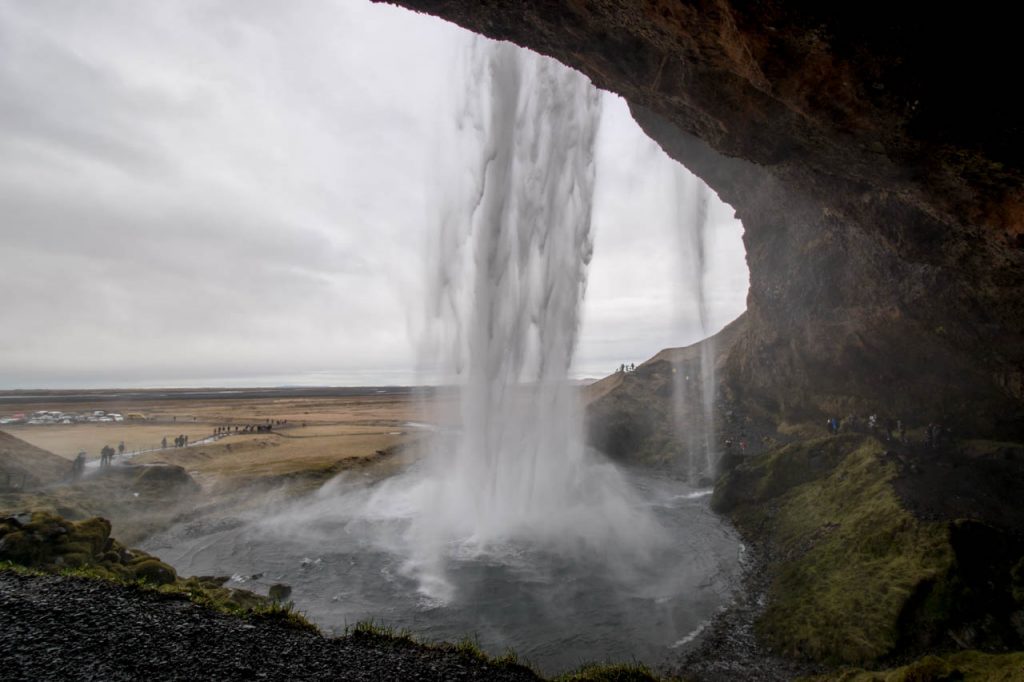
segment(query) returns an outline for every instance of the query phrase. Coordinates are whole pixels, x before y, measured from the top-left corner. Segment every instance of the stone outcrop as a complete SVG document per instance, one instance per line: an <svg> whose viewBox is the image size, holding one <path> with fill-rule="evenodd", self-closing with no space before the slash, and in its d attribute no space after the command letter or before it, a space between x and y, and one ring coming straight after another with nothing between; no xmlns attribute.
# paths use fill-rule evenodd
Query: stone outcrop
<svg viewBox="0 0 1024 682"><path fill-rule="evenodd" d="M671 155L706 180L743 219L751 279L747 329L729 358L727 375L735 390L786 417L868 410L955 421L962 430L1020 433L1024 380L1024 138L1007 81L999 85L999 73L1018 61L1008 11L993 6L952 9L874 3L740 2L735 0L555 1L400 0L403 6L437 15L480 33L535 49L584 72L599 86L626 97L639 124Z"/></svg>

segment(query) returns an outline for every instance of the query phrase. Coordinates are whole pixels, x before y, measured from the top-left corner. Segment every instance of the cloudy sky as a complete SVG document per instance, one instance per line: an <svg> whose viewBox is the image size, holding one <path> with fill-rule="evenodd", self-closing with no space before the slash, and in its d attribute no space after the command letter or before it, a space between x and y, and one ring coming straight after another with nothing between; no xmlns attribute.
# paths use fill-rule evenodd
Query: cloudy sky
<svg viewBox="0 0 1024 682"><path fill-rule="evenodd" d="M438 20L362 0L89 0L0 1L0 389L46 387L412 383L417 380L415 321L423 314L424 254L436 230L438 130L450 124L459 84L454 66L472 35ZM575 376L601 376L622 362L641 361L663 347L691 342L700 337L687 287L688 260L680 221L689 215L686 175L635 127L622 100L606 94L597 152L598 173L594 212L594 251ZM743 310L748 282L739 226L730 208L712 201L708 292L715 329Z"/></svg>

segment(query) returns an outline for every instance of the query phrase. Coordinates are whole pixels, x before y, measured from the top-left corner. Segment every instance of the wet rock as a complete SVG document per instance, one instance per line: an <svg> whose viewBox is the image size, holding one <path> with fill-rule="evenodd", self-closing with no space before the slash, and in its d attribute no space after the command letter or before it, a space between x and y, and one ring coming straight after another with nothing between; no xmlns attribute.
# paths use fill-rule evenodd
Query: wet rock
<svg viewBox="0 0 1024 682"><path fill-rule="evenodd" d="M284 602L291 594L293 589L289 585L281 583L276 583L270 586L268 594L271 599L276 602Z"/></svg>

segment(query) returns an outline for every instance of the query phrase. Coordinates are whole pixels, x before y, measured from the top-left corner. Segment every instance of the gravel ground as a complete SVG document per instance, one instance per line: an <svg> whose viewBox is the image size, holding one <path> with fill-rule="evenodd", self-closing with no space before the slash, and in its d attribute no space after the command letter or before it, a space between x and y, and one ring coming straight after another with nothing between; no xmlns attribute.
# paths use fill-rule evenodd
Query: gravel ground
<svg viewBox="0 0 1024 682"><path fill-rule="evenodd" d="M538 680L534 674L525 668L494 668L461 655L364 635L328 639L316 633L291 628L279 622L243 619L220 614L179 597L148 592L99 581L55 576L27 576L0 570L0 680L374 680Z"/></svg>
<svg viewBox="0 0 1024 682"><path fill-rule="evenodd" d="M697 648L685 655L668 672L684 679L705 682L787 682L796 678L824 672L824 668L775 656L761 644L754 632L754 624L765 609L769 584L767 569L767 554L765 548L748 542L743 565L742 589L738 591L735 601L718 614L701 636Z"/></svg>

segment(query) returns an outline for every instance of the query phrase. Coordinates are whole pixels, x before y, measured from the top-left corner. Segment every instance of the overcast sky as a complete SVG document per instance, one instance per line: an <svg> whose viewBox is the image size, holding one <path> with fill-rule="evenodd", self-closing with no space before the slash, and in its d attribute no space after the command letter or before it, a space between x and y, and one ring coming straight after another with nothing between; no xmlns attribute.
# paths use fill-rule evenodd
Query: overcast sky
<svg viewBox="0 0 1024 682"><path fill-rule="evenodd" d="M414 320L422 315L424 253L437 228L435 170L440 126L450 125L458 83L454 66L471 34L439 20L363 0L37 0L0 2L0 388L138 386L412 383L416 382ZM575 376L601 376L622 362L639 362L664 347L697 341L696 311L683 289L687 271L676 192L680 170L634 124L622 100L606 94L598 142L593 257ZM747 278L739 224L716 198L711 212L709 292L715 329L736 317L745 306Z"/></svg>

